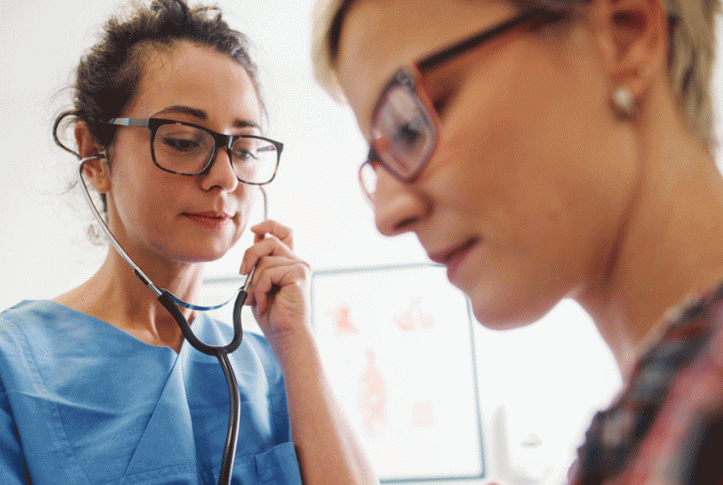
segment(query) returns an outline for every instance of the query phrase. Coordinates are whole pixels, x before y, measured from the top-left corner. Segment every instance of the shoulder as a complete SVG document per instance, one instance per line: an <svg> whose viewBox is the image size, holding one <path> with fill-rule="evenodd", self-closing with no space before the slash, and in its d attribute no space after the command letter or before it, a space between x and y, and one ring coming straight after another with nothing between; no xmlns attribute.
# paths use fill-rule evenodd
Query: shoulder
<svg viewBox="0 0 723 485"><path fill-rule="evenodd" d="M50 300L25 300L1 312L0 313L0 331L15 326L27 330L43 328L55 328L55 324L72 321L83 315L70 308L54 302Z"/></svg>
<svg viewBox="0 0 723 485"><path fill-rule="evenodd" d="M586 443L579 450L579 468L572 483L583 483L590 474L603 469L607 479L618 477L619 483L635 483L639 473L655 476L664 469L683 477L701 470L718 470L717 480L723 479L723 471L713 456L718 456L723 439L723 286L709 291L697 293L683 305L668 312L663 332L659 338L639 360L627 386L613 405L605 411L598 413L586 435ZM719 450L711 454L711 447Z"/></svg>
<svg viewBox="0 0 723 485"><path fill-rule="evenodd" d="M32 301L24 301L0 313L0 352L9 351L11 347L23 344L29 348L25 350L43 351L49 345L56 346L60 343L70 341L82 334L87 333L88 329L82 322L86 322L91 317L49 300L34 300Z"/></svg>
<svg viewBox="0 0 723 485"><path fill-rule="evenodd" d="M723 443L723 286L709 291L694 299L679 311L656 347L641 360L641 382L635 388L639 396L641 389L650 388L651 376L659 374L665 377L658 386L658 397L650 399L650 406L655 408L655 414L647 434L639 446L631 468L656 472L665 467L679 477L693 477L694 482L721 483L723 472L719 464L720 448Z"/></svg>
<svg viewBox="0 0 723 485"><path fill-rule="evenodd" d="M0 313L0 381L7 396L32 396L45 395L44 372L53 362L53 348L56 342L62 342L64 335L53 322L57 320L57 314L60 308L55 308L51 301L24 301Z"/></svg>
<svg viewBox="0 0 723 485"><path fill-rule="evenodd" d="M57 327L51 323L57 319L59 310L52 301L24 301L0 313L0 352L7 352L16 347L30 345L31 341L35 345L41 344L48 332Z"/></svg>
<svg viewBox="0 0 723 485"><path fill-rule="evenodd" d="M0 320L5 321L18 321L26 319L33 319L35 320L47 318L52 315L57 314L58 309L63 307L48 300L25 300L1 312L0 313Z"/></svg>
<svg viewBox="0 0 723 485"><path fill-rule="evenodd" d="M264 336L253 332L246 332L243 338L251 349L256 353L263 358L273 357L274 354L268 341Z"/></svg>
<svg viewBox="0 0 723 485"><path fill-rule="evenodd" d="M140 352L146 346L138 344L137 340L114 327L94 318L65 306L48 300L22 302L0 313L0 377L9 393L13 389L23 389L30 384L30 376L35 376L36 385L62 385L64 377L70 372L78 376L85 372L97 376L98 369L113 367L101 364L115 358L115 363L134 359L130 352Z"/></svg>

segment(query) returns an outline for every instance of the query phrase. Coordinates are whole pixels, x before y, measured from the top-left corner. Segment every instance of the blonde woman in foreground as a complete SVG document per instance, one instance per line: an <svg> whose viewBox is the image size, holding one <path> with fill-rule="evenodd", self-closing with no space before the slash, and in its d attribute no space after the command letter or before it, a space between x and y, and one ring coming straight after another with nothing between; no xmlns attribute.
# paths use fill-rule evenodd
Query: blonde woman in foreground
<svg viewBox="0 0 723 485"><path fill-rule="evenodd" d="M536 321L564 297L573 298L586 309L615 356L626 386L608 410L596 414L569 474L571 484L720 484L723 474L723 182L712 156L713 138L709 87L714 44L713 30L718 1L688 0L567 0L469 1L333 0L318 7L315 54L317 77L332 93L348 101L371 148L361 171L362 185L373 205L379 231L389 236L413 231L432 259L447 266L449 280L469 295L478 321L493 329L513 328Z"/></svg>

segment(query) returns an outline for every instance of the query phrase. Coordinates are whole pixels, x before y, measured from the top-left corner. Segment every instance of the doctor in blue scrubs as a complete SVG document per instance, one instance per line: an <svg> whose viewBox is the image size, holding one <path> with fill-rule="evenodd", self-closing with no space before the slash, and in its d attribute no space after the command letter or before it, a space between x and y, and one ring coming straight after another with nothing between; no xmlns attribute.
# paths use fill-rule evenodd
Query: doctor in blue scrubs
<svg viewBox="0 0 723 485"><path fill-rule="evenodd" d="M188 7L183 0L154 0L149 6L138 6L131 16L109 20L98 43L82 58L78 67L73 106L57 118L55 129L72 124L79 158L96 157L84 165L84 175L100 198L105 219L120 245L156 285L191 303L199 291L204 263L220 258L236 243L248 223L255 185L269 181L245 176L246 165L273 145L280 152L279 144L262 136L262 108L254 65L248 54L245 36L229 28L216 9ZM99 270L87 282L49 301L24 301L0 314L0 484L209 484L217 483L229 416L229 391L218 360L194 349L186 342L173 318L112 247ZM246 275L256 266L247 301L266 337L246 334L239 349L229 355L241 393L240 428L231 483L254 484L349 484L378 483L336 403L322 368L310 327L309 267L294 254L291 229L269 219L252 228L256 242L245 254L239 271ZM202 341L219 343L230 341L231 329L196 310L181 309ZM203 167L184 166L185 152L209 155ZM279 160L267 157L273 166L265 178L272 177Z"/></svg>

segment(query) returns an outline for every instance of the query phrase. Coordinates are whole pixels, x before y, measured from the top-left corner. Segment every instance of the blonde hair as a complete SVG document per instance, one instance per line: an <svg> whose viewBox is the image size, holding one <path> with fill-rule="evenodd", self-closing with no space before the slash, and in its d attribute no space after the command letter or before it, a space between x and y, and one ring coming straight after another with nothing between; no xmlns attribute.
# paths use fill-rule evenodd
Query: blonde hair
<svg viewBox="0 0 723 485"><path fill-rule="evenodd" d="M713 146L715 141L713 125L714 119L710 89L715 50L715 17L720 9L720 0L664 0L670 23L669 75L681 110L688 124L709 148ZM314 36L312 50L315 78L337 102L344 102L344 96L338 78L338 48L344 16L355 0L318 0L314 16ZM574 12L585 6L591 0L516 0L522 7L535 7L564 12Z"/></svg>
<svg viewBox="0 0 723 485"><path fill-rule="evenodd" d="M336 47L339 41L343 13L352 3L348 0L318 0L314 11L312 47L311 51L315 77L318 83L336 100L340 102L345 102L344 95L338 79Z"/></svg>

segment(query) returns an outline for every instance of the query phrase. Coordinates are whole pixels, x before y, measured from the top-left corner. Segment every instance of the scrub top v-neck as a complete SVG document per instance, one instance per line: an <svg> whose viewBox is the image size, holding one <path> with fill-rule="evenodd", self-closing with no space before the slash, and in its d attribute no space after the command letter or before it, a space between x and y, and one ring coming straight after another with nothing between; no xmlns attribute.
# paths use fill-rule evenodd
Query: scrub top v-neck
<svg viewBox="0 0 723 485"><path fill-rule="evenodd" d="M24 301L0 314L0 482L4 484L26 483L121 484L217 484L228 422L229 396L224 374L216 358L198 352L185 342L178 354L170 348L149 345L109 324L51 301ZM259 335L246 334L239 349L230 355L241 393L241 420L232 484L301 484L298 464L291 438L289 418L282 374L267 341ZM220 344L231 339L232 328L199 314L192 325L195 332L205 343Z"/></svg>

